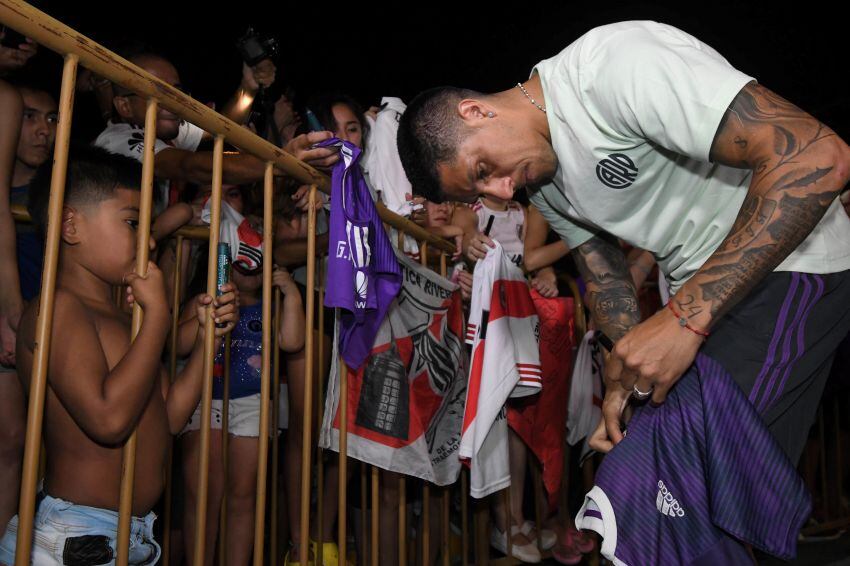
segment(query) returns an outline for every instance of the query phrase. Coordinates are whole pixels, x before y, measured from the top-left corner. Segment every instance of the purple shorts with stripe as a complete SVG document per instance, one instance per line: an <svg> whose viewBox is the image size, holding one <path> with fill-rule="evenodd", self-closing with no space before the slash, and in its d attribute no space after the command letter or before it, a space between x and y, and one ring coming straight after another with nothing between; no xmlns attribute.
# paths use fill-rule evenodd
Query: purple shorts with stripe
<svg viewBox="0 0 850 566"><path fill-rule="evenodd" d="M746 394L792 462L798 462L815 417L836 349L850 329L850 271L829 274L813 274L794 272L776 272L769 275L742 301L716 325L701 351L721 363Z"/></svg>

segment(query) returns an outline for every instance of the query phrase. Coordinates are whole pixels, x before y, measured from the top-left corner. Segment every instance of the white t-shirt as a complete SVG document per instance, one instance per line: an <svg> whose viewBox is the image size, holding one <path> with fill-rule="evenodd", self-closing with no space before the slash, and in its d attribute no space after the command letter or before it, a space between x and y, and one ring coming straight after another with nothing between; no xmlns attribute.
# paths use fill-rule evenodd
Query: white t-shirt
<svg viewBox="0 0 850 566"><path fill-rule="evenodd" d="M539 62L534 69L540 75L553 145L559 164L553 182L534 192L531 199L556 232L572 248L586 241L596 232L605 231L654 254L674 293L709 257L730 231L749 187L752 171L709 163L710 148L723 115L739 91L754 79L730 66L715 50L679 29L652 21L631 21L594 28L552 58ZM837 199L809 237L777 267L777 271L827 273L850 269L850 222Z"/></svg>
<svg viewBox="0 0 850 566"><path fill-rule="evenodd" d="M504 211L494 210L487 207L480 198L471 207L478 217L478 231L484 233L489 223L493 220L488 234L490 238L499 242L504 252L511 262L519 267L523 265L524 243L524 235L525 213L523 207L515 201L510 201Z"/></svg>
<svg viewBox="0 0 850 566"><path fill-rule="evenodd" d="M125 123L114 123L110 121L104 131L100 133L93 144L110 152L136 159L141 162L143 158L144 142L144 128ZM153 153L157 154L164 149L175 148L195 152L201 143L204 132L201 128L185 121L181 121L179 127L177 136L169 142L156 139ZM168 203L168 181L157 183L160 198L156 202L163 203Z"/></svg>

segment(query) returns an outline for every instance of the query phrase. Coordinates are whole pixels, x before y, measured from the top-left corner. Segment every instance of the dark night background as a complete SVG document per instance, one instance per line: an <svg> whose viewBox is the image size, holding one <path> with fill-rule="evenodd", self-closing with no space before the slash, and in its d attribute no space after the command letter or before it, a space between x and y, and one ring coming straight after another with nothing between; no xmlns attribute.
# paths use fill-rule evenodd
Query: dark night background
<svg viewBox="0 0 850 566"><path fill-rule="evenodd" d="M366 106L377 103L384 94L408 99L424 88L440 84L466 86L487 92L508 88L526 76L535 62L555 54L588 29L598 25L626 19L653 19L680 27L717 49L735 66L813 114L850 140L850 111L848 104L847 24L835 10L813 2L787 6L764 2L749 4L741 2L560 2L556 3L512 2L507 7L470 3L404 3L387 4L307 2L301 4L242 1L225 4L152 0L147 14L140 2L48 1L40 3L45 11L111 49L130 38L144 41L172 58L193 96L201 100L223 103L238 85L241 62L233 44L249 25L278 38L282 49L278 65L278 82L295 87L301 101L310 93L329 90L347 92ZM43 77L60 75L60 60L45 50L38 57L33 70Z"/></svg>

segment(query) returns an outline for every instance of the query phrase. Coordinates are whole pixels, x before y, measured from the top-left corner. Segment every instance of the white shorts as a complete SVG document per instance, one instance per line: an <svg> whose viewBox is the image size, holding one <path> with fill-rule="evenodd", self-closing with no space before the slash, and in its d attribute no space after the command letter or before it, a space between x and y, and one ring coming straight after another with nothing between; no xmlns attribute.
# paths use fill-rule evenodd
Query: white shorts
<svg viewBox="0 0 850 566"><path fill-rule="evenodd" d="M260 405L260 393L245 397L229 400L228 433L235 436L252 437L259 437ZM282 384L280 394L279 429L285 429L288 425L288 398L286 386ZM211 408L211 419L210 424L211 428L220 430L222 426L222 416L223 400L213 398ZM200 430L201 414L201 405L199 404L181 434L191 431Z"/></svg>

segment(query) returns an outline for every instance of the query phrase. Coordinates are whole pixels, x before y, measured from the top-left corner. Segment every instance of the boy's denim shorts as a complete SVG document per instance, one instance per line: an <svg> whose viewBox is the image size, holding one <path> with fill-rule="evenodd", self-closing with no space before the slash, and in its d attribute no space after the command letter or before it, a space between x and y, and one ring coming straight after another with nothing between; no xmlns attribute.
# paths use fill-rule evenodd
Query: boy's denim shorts
<svg viewBox="0 0 850 566"><path fill-rule="evenodd" d="M118 512L74 504L45 494L40 502L35 516L31 557L31 563L35 565L67 565L82 566L106 564L114 564L117 551ZM152 511L144 518L132 517L130 529L129 563L136 565L155 564L160 557L161 550L153 535L153 524L156 517ZM16 540L18 532L18 519L17 515L10 520L0 543L0 565L14 565Z"/></svg>

